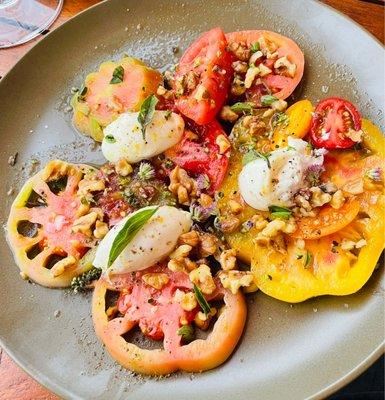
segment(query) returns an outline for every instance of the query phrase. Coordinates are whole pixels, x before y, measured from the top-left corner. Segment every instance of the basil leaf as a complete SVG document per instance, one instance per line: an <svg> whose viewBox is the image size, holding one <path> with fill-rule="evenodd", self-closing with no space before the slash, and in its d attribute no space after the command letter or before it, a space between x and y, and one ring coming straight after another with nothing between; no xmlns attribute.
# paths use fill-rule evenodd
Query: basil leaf
<svg viewBox="0 0 385 400"><path fill-rule="evenodd" d="M115 143L116 141L116 140L113 135L106 135L104 138L107 143Z"/></svg>
<svg viewBox="0 0 385 400"><path fill-rule="evenodd" d="M124 68L121 66L117 66L114 70L112 75L112 79L110 80L110 84L115 84L123 82L124 72Z"/></svg>
<svg viewBox="0 0 385 400"><path fill-rule="evenodd" d="M237 113L241 113L243 112L247 113L251 113L255 107L254 103L250 102L238 102L229 107L231 108L231 110Z"/></svg>
<svg viewBox="0 0 385 400"><path fill-rule="evenodd" d="M197 300L201 308L205 315L207 315L209 314L211 310L210 306L202 293L198 286L194 284L194 293Z"/></svg>
<svg viewBox="0 0 385 400"><path fill-rule="evenodd" d="M312 252L311 254L309 251L306 251L304 266L305 269L307 269L308 265L309 267L312 262L313 258Z"/></svg>
<svg viewBox="0 0 385 400"><path fill-rule="evenodd" d="M272 104L273 103L278 100L278 98L272 95L265 95L261 96L261 102L262 106L268 106Z"/></svg>
<svg viewBox="0 0 385 400"><path fill-rule="evenodd" d="M138 122L140 123L142 130L143 139L145 140L145 130L147 126L151 121L154 115L156 105L158 102L157 96L153 95L149 95L143 102L140 109L138 117Z"/></svg>
<svg viewBox="0 0 385 400"><path fill-rule="evenodd" d="M291 210L284 207L283 207L272 205L273 206L269 206L269 211L271 212L271 216L274 218L287 219L291 218L292 212Z"/></svg>
<svg viewBox="0 0 385 400"><path fill-rule="evenodd" d="M155 213L158 209L158 207L149 207L138 211L128 218L124 225L114 240L111 247L108 259L107 267L110 267L117 258L128 244L129 244L139 231L148 221Z"/></svg>
<svg viewBox="0 0 385 400"><path fill-rule="evenodd" d="M252 44L250 48L251 52L254 53L260 50L260 46L259 42L256 42Z"/></svg>
<svg viewBox="0 0 385 400"><path fill-rule="evenodd" d="M245 165L252 161L253 161L258 158L261 158L266 161L267 165L270 170L271 166L269 159L270 154L265 154L258 151L254 149L250 149L243 155L242 164Z"/></svg>
<svg viewBox="0 0 385 400"><path fill-rule="evenodd" d="M194 340L194 328L190 325L185 325L183 326L182 326L177 330L177 334L182 337L182 340L187 343L188 343Z"/></svg>

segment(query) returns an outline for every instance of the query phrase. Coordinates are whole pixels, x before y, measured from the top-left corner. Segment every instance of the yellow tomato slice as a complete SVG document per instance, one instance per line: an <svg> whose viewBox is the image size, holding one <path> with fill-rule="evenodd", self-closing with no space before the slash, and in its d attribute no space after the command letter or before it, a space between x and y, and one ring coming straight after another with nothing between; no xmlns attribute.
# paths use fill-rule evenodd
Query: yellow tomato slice
<svg viewBox="0 0 385 400"><path fill-rule="evenodd" d="M293 303L300 302L312 297L323 295L346 295L354 293L362 287L371 276L385 244L384 232L385 228L384 196L377 193L367 195L362 201L362 206L366 214L364 218L356 219L350 224L338 232L320 239L305 241L305 249L300 249L296 240L292 238L288 238L287 254L282 254L270 246L266 247L255 246L251 267L258 287L265 293L280 300ZM358 257L350 251L343 251L340 246L343 239L355 241L366 239L366 245L358 250Z"/></svg>
<svg viewBox="0 0 385 400"><path fill-rule="evenodd" d="M364 134L363 137L363 142L364 146L384 159L385 157L385 139L383 134L379 128L370 121L366 119L362 119L362 129Z"/></svg>
<svg viewBox="0 0 385 400"><path fill-rule="evenodd" d="M312 116L314 109L310 101L308 100L302 100L295 103L287 109L285 113L289 118L287 126L278 126L273 135L273 145L280 147L285 147L288 145L287 141L288 137L303 138L308 132L310 128Z"/></svg>

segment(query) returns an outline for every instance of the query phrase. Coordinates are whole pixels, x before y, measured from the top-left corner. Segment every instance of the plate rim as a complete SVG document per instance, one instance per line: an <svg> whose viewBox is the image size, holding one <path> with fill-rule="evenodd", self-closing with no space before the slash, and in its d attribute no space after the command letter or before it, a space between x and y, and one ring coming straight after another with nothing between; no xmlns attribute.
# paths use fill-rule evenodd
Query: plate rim
<svg viewBox="0 0 385 400"><path fill-rule="evenodd" d="M319 400L324 399L350 383L364 372L380 358L385 352L385 336L376 349L344 375L312 395L308 396L305 400ZM65 386L55 382L39 371L30 363L26 361L22 361L22 357L16 355L0 337L0 347L4 349L8 356L28 375L44 387L53 393L66 399L81 399L79 396L67 390ZM11 75L30 53L44 44L47 38L66 28L66 25L76 19L82 18L83 14L90 12L95 8L103 6L109 0L103 0L83 10L70 18L44 36L41 40L34 45L12 66L10 70L5 73L0 80L0 88L3 84L7 77ZM374 40L385 52L385 45L375 36L363 26L341 11L336 9L330 5L317 0L310 0L310 2L318 6L326 8L329 12L337 14L348 22L352 24L371 39Z"/></svg>

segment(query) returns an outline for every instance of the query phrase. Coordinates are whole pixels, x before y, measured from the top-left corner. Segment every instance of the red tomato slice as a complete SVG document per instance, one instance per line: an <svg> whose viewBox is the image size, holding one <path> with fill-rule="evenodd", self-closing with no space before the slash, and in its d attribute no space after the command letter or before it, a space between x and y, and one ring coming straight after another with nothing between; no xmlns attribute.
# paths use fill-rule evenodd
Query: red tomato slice
<svg viewBox="0 0 385 400"><path fill-rule="evenodd" d="M232 58L230 54L226 49L227 43L224 33L220 28L214 28L201 36L187 49L181 59L175 75L175 82L183 80L188 76L195 76L195 88L186 93L184 93L176 99L176 105L180 112L200 125L206 124L213 120L225 101L228 93L232 76L232 68L231 66ZM175 87L177 96L179 91Z"/></svg>
<svg viewBox="0 0 385 400"><path fill-rule="evenodd" d="M322 100L317 106L312 119L310 134L313 144L317 147L323 147L328 149L349 148L356 143L346 135L350 128L358 132L361 128L361 116L353 104L343 99L337 97L333 97Z"/></svg>
<svg viewBox="0 0 385 400"><path fill-rule="evenodd" d="M288 60L296 65L296 70L293 77L285 76L278 74L278 71L274 69L274 60L263 57L255 63L262 63L267 67L273 70L272 73L260 78L261 83L258 83L246 91L246 98L250 101L254 101L259 107L260 103L260 97L265 94L272 94L279 99L285 99L292 93L299 83L302 78L304 70L304 56L301 50L293 40L274 32L262 30L253 30L249 31L242 31L229 33L225 35L230 46L234 42L245 45L249 48L262 38L273 43L277 46L277 54L276 59L281 58L286 56Z"/></svg>
<svg viewBox="0 0 385 400"><path fill-rule="evenodd" d="M179 143L166 151L165 155L175 163L189 172L197 175L202 174L206 174L210 181L209 193L219 188L226 174L229 160L227 154L219 155L219 147L216 140L219 135L227 136L220 124L215 120L208 125L200 126L190 121L186 122L186 129L184 137ZM199 141L193 141L187 138L189 130L195 133L199 136Z"/></svg>

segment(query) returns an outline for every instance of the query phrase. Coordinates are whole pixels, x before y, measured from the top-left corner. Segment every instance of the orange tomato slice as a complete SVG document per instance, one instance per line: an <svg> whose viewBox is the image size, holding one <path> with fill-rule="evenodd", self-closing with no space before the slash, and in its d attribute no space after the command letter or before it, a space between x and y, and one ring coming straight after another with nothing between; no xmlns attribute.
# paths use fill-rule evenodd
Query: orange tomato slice
<svg viewBox="0 0 385 400"><path fill-rule="evenodd" d="M359 212L360 208L360 203L356 200L349 200L339 209L335 209L328 205L324 206L316 217L305 217L297 220L297 229L291 236L295 238L310 239L317 239L334 233L340 230L353 221Z"/></svg>

